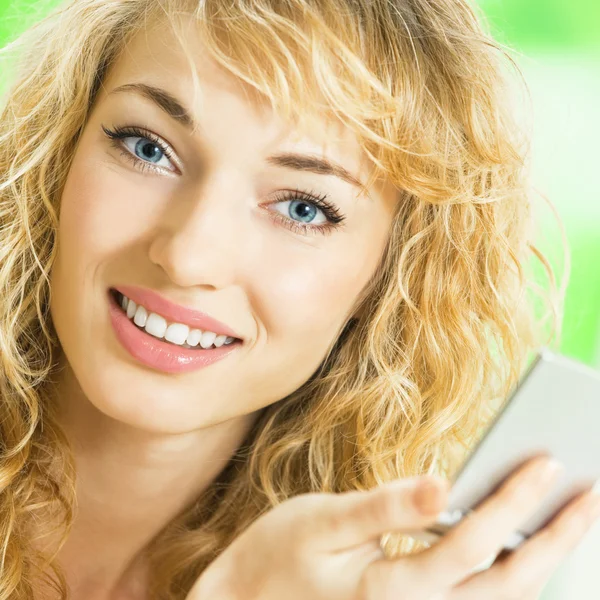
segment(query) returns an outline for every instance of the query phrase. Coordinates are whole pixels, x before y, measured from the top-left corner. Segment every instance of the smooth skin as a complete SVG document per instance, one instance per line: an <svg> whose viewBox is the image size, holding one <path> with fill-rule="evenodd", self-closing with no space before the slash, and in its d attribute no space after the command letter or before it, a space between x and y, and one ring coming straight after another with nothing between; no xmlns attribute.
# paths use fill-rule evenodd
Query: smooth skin
<svg viewBox="0 0 600 600"><path fill-rule="evenodd" d="M426 600L537 600L554 571L581 540L600 515L600 497L589 490L571 500L548 524L513 552L497 559L489 569L473 573L482 563L499 554L507 537L527 520L553 486L561 466L549 457L541 456L530 460L512 474L499 489L437 543L421 552L398 559L386 559L379 545L379 537L386 532L421 529L434 523L448 501L448 483L436 477L418 477L399 480L368 491L356 491L339 494L317 493L300 495L286 501L259 518L226 549L204 572L186 600L217 598L225 600Z"/></svg>

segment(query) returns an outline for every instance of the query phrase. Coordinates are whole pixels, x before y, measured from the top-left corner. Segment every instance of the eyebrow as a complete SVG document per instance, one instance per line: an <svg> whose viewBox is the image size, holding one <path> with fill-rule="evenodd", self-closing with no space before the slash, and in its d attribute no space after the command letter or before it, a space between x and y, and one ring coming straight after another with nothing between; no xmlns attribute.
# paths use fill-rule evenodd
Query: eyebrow
<svg viewBox="0 0 600 600"><path fill-rule="evenodd" d="M314 154L305 154L289 152L282 152L271 155L267 159L268 163L275 166L324 175L331 175L339 178L354 186L364 190L365 186L355 176L342 166L330 160ZM131 92L141 95L154 103L173 119L189 130L197 128L198 124L182 103L174 96L162 88L142 83L131 83L122 85L112 90L109 95L114 93Z"/></svg>

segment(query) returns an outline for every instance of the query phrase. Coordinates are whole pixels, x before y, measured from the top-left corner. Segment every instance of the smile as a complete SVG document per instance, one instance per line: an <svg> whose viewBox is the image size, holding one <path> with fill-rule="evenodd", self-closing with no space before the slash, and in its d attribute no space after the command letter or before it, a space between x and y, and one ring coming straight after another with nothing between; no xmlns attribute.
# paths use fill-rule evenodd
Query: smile
<svg viewBox="0 0 600 600"><path fill-rule="evenodd" d="M187 348L200 347L204 349L216 348L233 343L236 338L218 334L208 330L203 331L196 328L191 328L184 324L175 322L170 323L161 315L150 311L140 304L137 304L133 301L114 289L112 292L116 301L134 324L147 333L159 339L163 339L167 342Z"/></svg>
<svg viewBox="0 0 600 600"><path fill-rule="evenodd" d="M213 364L232 354L243 346L242 340L235 337L232 341L222 340L221 346L216 346L217 338L215 332L201 332L195 347L186 342L178 343L164 339L169 327L176 326L168 336L181 342L185 333L185 340L194 341L194 337L188 338L194 330L181 323L167 323L162 316L155 313L149 313L142 307L147 314L144 322L140 317L137 324L133 320L138 313L138 305L132 317L127 314L133 311L133 304L127 303L127 309L123 308L124 302L122 294L118 295L116 291L110 289L108 293L110 319L114 333L121 347L138 362L157 370L168 373L182 373L197 370ZM151 331L161 332L162 324L161 318L165 323L164 333L160 337ZM152 321L157 321L161 329L153 329ZM138 325L143 321L145 326ZM152 315L157 318L151 320ZM204 348L201 343L209 347Z"/></svg>

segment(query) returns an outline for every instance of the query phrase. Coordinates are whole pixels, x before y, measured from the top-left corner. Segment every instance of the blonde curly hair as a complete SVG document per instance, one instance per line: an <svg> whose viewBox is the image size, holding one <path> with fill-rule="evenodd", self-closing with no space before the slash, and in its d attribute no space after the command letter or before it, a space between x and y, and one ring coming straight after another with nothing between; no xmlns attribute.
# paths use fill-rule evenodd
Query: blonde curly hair
<svg viewBox="0 0 600 600"><path fill-rule="evenodd" d="M0 52L6 78L0 122L0 523L0 600L31 600L39 577L66 599L67 583L56 557L59 548L39 549L44 537L59 530L64 544L74 518L76 474L71 448L55 412L53 376L61 350L49 313L49 275L53 266L61 192L80 136L105 73L134 34L160 19L179 31L181 15L193 16L203 43L217 62L265 96L277 112L304 128L326 111L352 130L375 167L374 176L387 176L398 188L397 209L382 260L357 304L360 316L349 321L315 373L294 393L266 408L225 469L196 502L165 527L147 548L152 599L182 600L206 566L261 514L288 498L302 493L364 490L400 477L431 473L449 477L517 379L536 347L559 343L564 287L559 288L550 263L532 241L532 191L527 180L528 144L507 103L505 64L520 72L513 57L486 32L485 19L462 0L73 0L40 19ZM381 539L386 553L394 557L420 547L411 540L391 533ZM550 286L538 285L530 267L545 271ZM192 57L184 47L194 76Z"/></svg>

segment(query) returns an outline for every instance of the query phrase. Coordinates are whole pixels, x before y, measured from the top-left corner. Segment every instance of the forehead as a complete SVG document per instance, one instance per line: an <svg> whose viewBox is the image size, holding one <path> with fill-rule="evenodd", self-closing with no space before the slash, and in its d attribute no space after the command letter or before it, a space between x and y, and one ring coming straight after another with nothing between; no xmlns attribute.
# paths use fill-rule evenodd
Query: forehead
<svg viewBox="0 0 600 600"><path fill-rule="evenodd" d="M326 157L338 163L364 183L370 173L369 162L359 146L355 134L336 119L314 117L306 121L306 128L301 130L281 120L272 110L269 103L254 87L231 74L213 60L203 44L191 18L186 16L180 18L176 35L168 21L151 25L131 38L110 68L105 78L99 100L110 95L111 91L120 86L133 83L143 83L164 89L180 100L197 123L203 140L210 139L210 148L217 152L219 146L230 156L232 138L239 152L246 150L253 155L267 154L274 149L310 153ZM194 105L194 74L199 84L199 95Z"/></svg>

